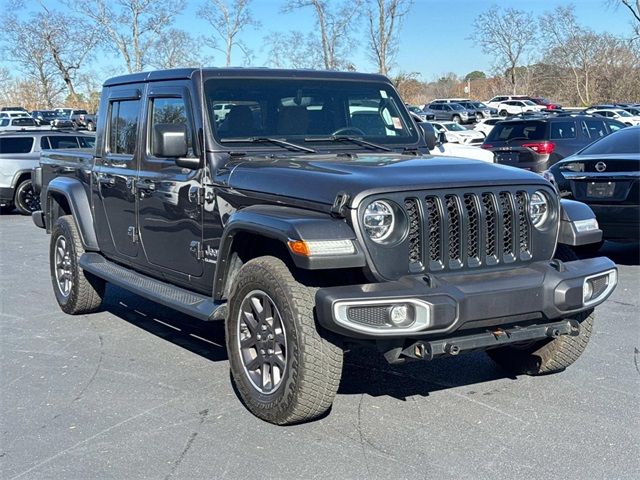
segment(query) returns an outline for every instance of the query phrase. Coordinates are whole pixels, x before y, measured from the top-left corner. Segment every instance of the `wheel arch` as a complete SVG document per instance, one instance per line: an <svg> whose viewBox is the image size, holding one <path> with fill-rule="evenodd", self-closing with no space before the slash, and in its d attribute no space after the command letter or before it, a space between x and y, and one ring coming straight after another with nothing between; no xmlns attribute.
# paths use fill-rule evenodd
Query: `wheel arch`
<svg viewBox="0 0 640 480"><path fill-rule="evenodd" d="M90 203L83 185L79 180L67 177L59 177L54 179L48 184L46 192L46 203L47 207L45 216L46 220L47 231L50 231L57 218L63 215L72 215L78 229L83 247L88 251L99 251L99 248L93 222L93 217Z"/></svg>
<svg viewBox="0 0 640 480"><path fill-rule="evenodd" d="M217 268L215 273L213 295L215 300L226 298L238 270L248 260L262 256L269 255L279 258L291 269L294 276L299 278L319 270L361 268L366 265L364 254L356 243L356 254L339 256L307 257L294 254L288 248L288 240L338 240L347 239L356 242L356 237L350 226L342 220L334 218L327 214L289 207L260 205L248 207L233 214L226 225L220 243Z"/></svg>

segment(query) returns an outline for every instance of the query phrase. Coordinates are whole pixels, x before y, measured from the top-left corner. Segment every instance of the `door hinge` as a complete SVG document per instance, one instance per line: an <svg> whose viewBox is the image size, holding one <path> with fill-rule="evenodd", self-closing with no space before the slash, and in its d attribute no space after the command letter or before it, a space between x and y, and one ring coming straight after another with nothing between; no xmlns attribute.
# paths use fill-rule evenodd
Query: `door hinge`
<svg viewBox="0 0 640 480"><path fill-rule="evenodd" d="M137 243L139 239L138 231L137 230L135 226L129 226L127 232L128 235L131 239L132 243Z"/></svg>
<svg viewBox="0 0 640 480"><path fill-rule="evenodd" d="M197 241L191 241L190 246L190 251L191 255L195 257L198 260L203 260L204 258L204 252L202 248L201 242Z"/></svg>
<svg viewBox="0 0 640 480"><path fill-rule="evenodd" d="M189 195L190 201L196 201L198 205L203 205L206 203L212 203L214 199L214 195L213 190L211 186L207 186L203 187L191 187L189 191Z"/></svg>

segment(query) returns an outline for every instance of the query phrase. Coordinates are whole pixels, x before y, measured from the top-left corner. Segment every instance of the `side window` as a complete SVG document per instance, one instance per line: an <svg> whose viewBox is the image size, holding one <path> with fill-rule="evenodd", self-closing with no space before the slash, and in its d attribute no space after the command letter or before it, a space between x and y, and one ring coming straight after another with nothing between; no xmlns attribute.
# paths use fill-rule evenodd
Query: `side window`
<svg viewBox="0 0 640 480"><path fill-rule="evenodd" d="M137 136L138 119L140 100L113 101L110 106L109 135L109 152L113 154L118 154L133 155L135 151Z"/></svg>
<svg viewBox="0 0 640 480"><path fill-rule="evenodd" d="M0 139L0 154L23 154L30 153L34 144L34 137L5 137Z"/></svg>
<svg viewBox="0 0 640 480"><path fill-rule="evenodd" d="M588 130L591 138L596 139L605 136L608 132L606 131L605 122L604 120L598 119L592 118L594 119L586 119L585 123Z"/></svg>
<svg viewBox="0 0 640 480"><path fill-rule="evenodd" d="M625 125L622 124L614 121L607 121L609 122L605 122L610 131L610 132L614 132L620 130L621 128L625 128Z"/></svg>
<svg viewBox="0 0 640 480"><path fill-rule="evenodd" d="M187 131L187 136L188 156L194 156L193 143L193 129L187 111L185 102L183 98L155 98L152 100L151 113L151 120L152 126L150 132L151 141L150 145L153 145L154 139L154 126L160 124L186 125Z"/></svg>
<svg viewBox="0 0 640 480"><path fill-rule="evenodd" d="M80 146L80 148L88 148L92 149L95 148L95 137L89 136L80 136L75 138L78 142Z"/></svg>
<svg viewBox="0 0 640 480"><path fill-rule="evenodd" d="M79 147L78 143L76 139L78 137L70 136L48 136L48 141L51 149L75 149Z"/></svg>
<svg viewBox="0 0 640 480"><path fill-rule="evenodd" d="M558 121L556 122L551 122L550 135L550 139L565 139L576 138L576 132L575 123L572 121Z"/></svg>

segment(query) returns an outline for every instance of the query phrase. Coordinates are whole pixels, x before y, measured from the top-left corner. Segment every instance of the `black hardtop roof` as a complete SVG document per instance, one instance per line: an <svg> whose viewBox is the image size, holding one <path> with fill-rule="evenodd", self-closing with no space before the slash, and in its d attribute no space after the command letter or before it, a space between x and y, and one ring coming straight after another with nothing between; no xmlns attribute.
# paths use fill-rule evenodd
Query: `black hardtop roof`
<svg viewBox="0 0 640 480"><path fill-rule="evenodd" d="M286 69L229 67L229 68L202 68L205 77L244 77L285 78L289 77L296 78L335 79L368 81L391 82L385 75L322 70ZM110 78L105 81L103 87L136 83L169 80L189 79L201 69L198 68L182 68L178 69L159 70L129 74Z"/></svg>

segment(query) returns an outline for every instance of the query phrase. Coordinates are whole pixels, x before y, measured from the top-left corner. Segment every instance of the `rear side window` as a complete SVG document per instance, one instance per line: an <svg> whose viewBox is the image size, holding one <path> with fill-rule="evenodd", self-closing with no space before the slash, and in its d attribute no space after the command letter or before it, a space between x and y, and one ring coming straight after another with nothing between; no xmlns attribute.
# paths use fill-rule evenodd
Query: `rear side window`
<svg viewBox="0 0 640 480"><path fill-rule="evenodd" d="M80 146L80 148L95 148L95 137L87 136L80 136L76 138Z"/></svg>
<svg viewBox="0 0 640 480"><path fill-rule="evenodd" d="M30 153L32 149L34 142L34 137L6 137L4 138L0 138L0 154L21 154Z"/></svg>
<svg viewBox="0 0 640 480"><path fill-rule="evenodd" d="M636 128L623 128L620 131L602 138L585 148L579 153L587 155L595 155L615 153L626 154L640 154L640 129Z"/></svg>
<svg viewBox="0 0 640 480"><path fill-rule="evenodd" d="M141 101L137 100L125 100L121 101L116 101L111 103L111 110L109 124L109 151L113 154L118 154L133 155L135 151L137 137L139 106Z"/></svg>
<svg viewBox="0 0 640 480"><path fill-rule="evenodd" d="M606 136L608 132L607 132L604 120L598 119L585 119L584 122L585 125L590 137L594 139Z"/></svg>
<svg viewBox="0 0 640 480"><path fill-rule="evenodd" d="M576 131L575 122L571 121L559 121L557 122L551 122L550 127L550 139L569 139L576 138Z"/></svg>
<svg viewBox="0 0 640 480"><path fill-rule="evenodd" d="M502 122L496 124L487 137L487 141L491 140L496 141L527 140L541 140L545 139L546 129L546 124L542 122Z"/></svg>
<svg viewBox="0 0 640 480"><path fill-rule="evenodd" d="M41 147L44 149L74 149L79 147L76 137L70 136L59 136L51 136L43 137L41 141Z"/></svg>

